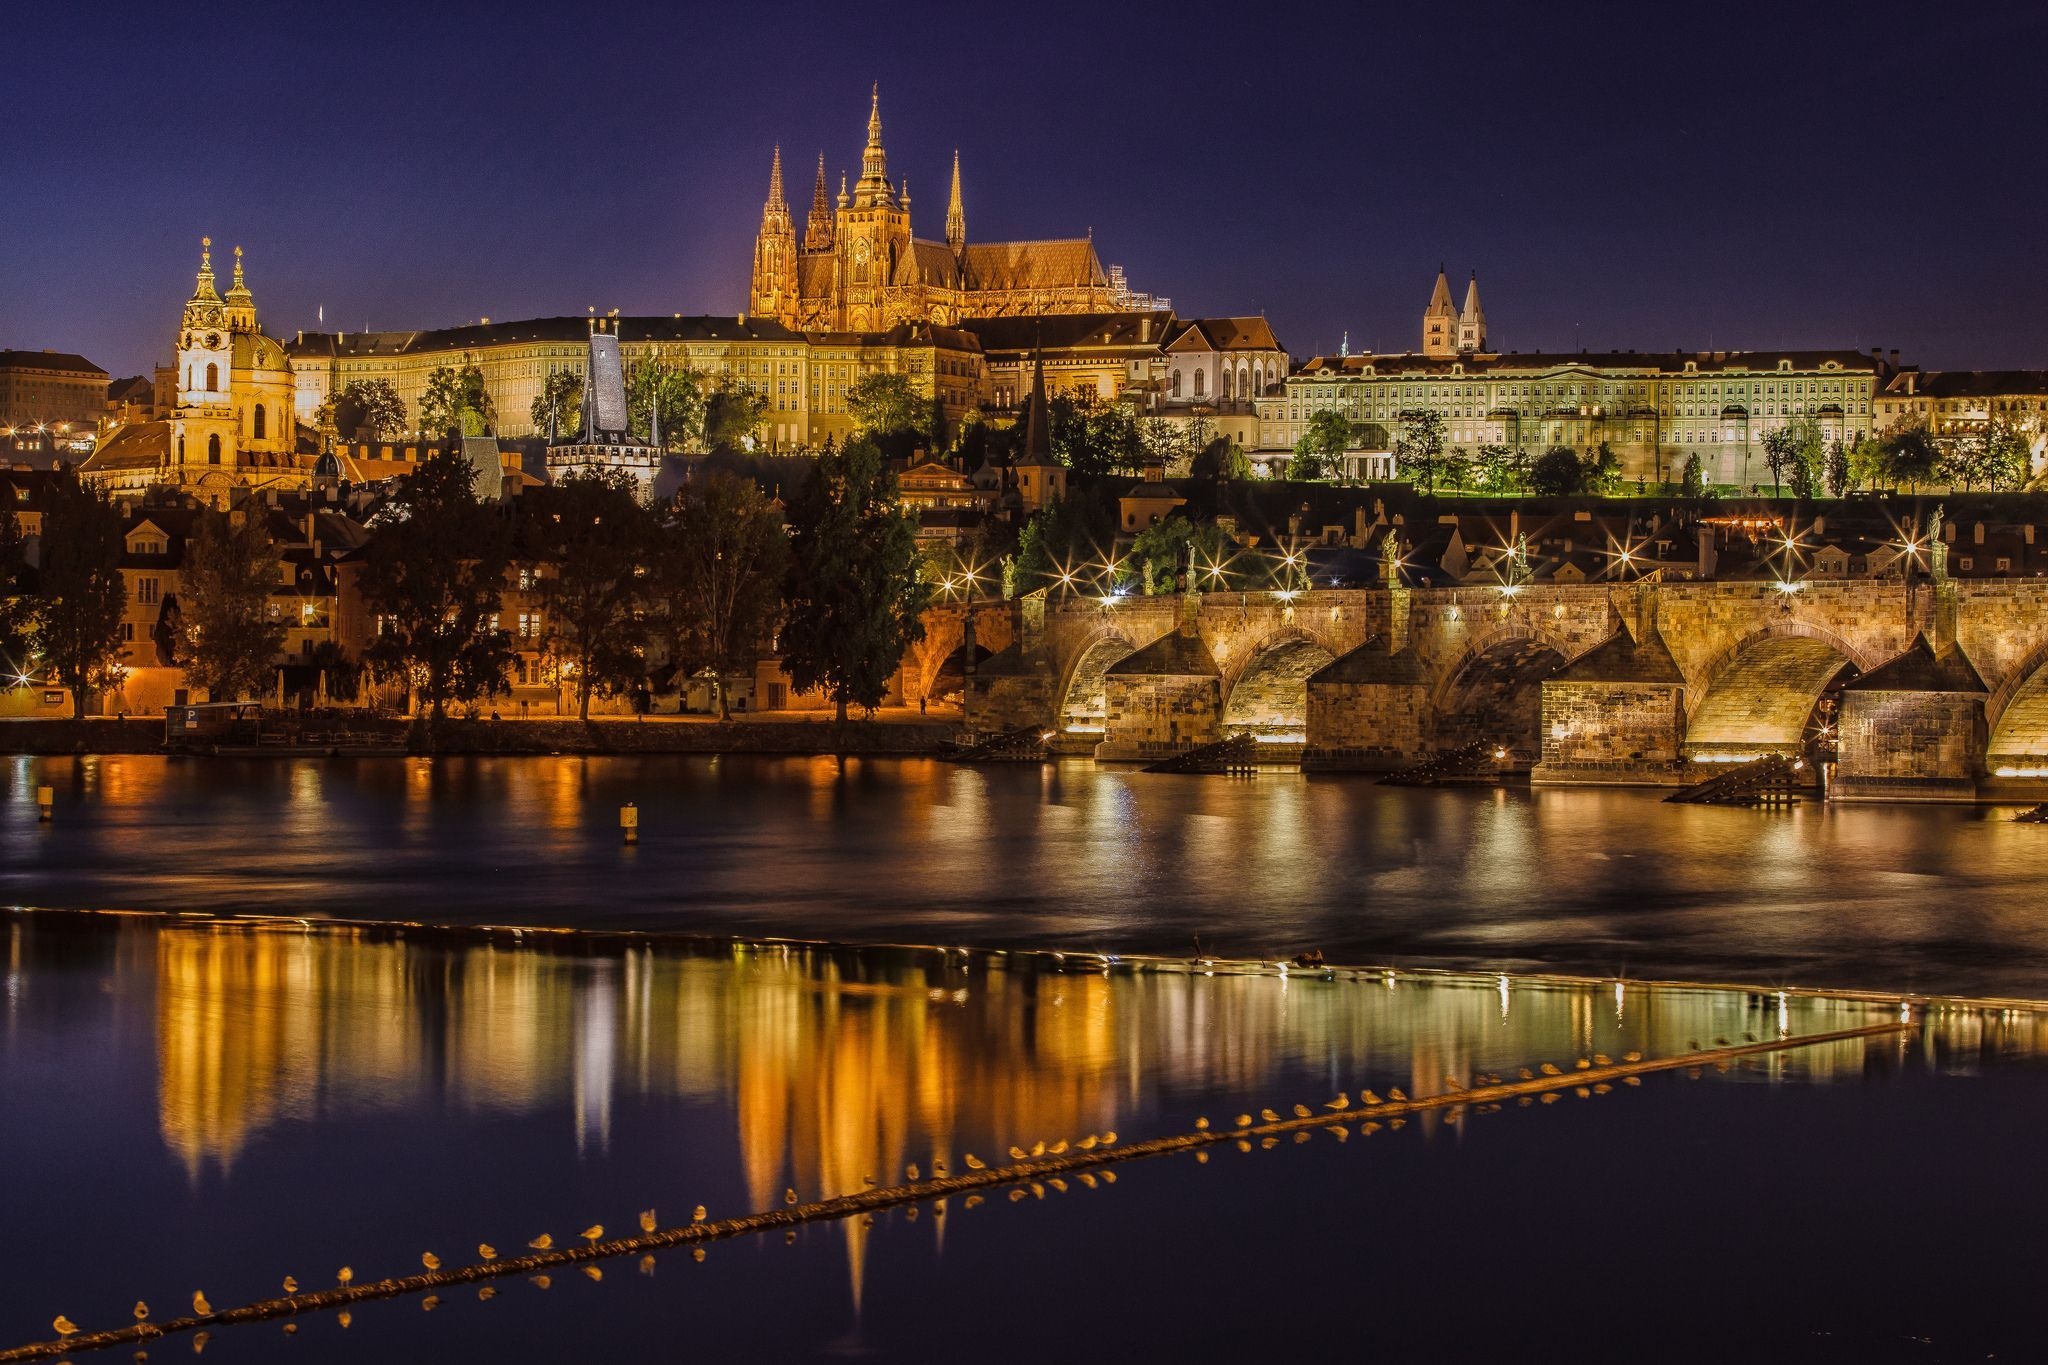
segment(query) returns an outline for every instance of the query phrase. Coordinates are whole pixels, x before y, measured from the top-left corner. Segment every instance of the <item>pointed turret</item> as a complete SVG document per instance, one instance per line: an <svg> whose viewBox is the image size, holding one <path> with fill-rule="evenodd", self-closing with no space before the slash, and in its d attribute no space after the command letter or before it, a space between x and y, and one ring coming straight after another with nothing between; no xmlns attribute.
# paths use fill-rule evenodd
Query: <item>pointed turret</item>
<svg viewBox="0 0 2048 1365"><path fill-rule="evenodd" d="M949 203L946 220L946 241L956 255L963 253L966 243L966 236L961 181L959 153L957 147L954 152Z"/></svg>
<svg viewBox="0 0 2048 1365"><path fill-rule="evenodd" d="M764 213L779 213L787 216L788 209L784 188L783 172L779 144L774 147L771 170L771 183L768 198L764 207Z"/></svg>
<svg viewBox="0 0 2048 1365"><path fill-rule="evenodd" d="M873 90L866 145L863 154L861 175L854 192L854 203L863 207L892 204L894 200L887 177L886 156L882 141L882 125L879 113L879 86L877 82Z"/></svg>
<svg viewBox="0 0 2048 1365"><path fill-rule="evenodd" d="M234 249L234 261L231 286L225 297L227 309L227 323L231 330L239 332L254 332L257 328L256 311L252 294L246 283L242 249L238 245Z"/></svg>
<svg viewBox="0 0 2048 1365"><path fill-rule="evenodd" d="M797 240L785 193L779 145L775 147L772 160L770 188L757 238L750 297L750 311L787 322L796 316Z"/></svg>
<svg viewBox="0 0 2048 1365"><path fill-rule="evenodd" d="M217 304L222 302L216 286L210 258L210 237L202 237L202 258L196 277L195 290L190 302L194 304L208 303Z"/></svg>
<svg viewBox="0 0 2048 1365"><path fill-rule="evenodd" d="M1445 357L1455 354L1457 316L1444 269L1441 265L1424 318L1423 327L1423 354L1432 357Z"/></svg>
<svg viewBox="0 0 2048 1365"><path fill-rule="evenodd" d="M1470 279L1459 318L1457 348L1460 353L1479 353L1487 350L1486 326L1474 270Z"/></svg>
<svg viewBox="0 0 2048 1365"><path fill-rule="evenodd" d="M818 159L813 198L807 219L804 248L810 251L829 250L834 243L835 229L828 194L824 154L820 151Z"/></svg>
<svg viewBox="0 0 2048 1365"><path fill-rule="evenodd" d="M1052 455L1048 406L1046 398L1042 352L1034 343L1032 386L1027 404L1025 437L1020 464L1041 466L1055 463Z"/></svg>

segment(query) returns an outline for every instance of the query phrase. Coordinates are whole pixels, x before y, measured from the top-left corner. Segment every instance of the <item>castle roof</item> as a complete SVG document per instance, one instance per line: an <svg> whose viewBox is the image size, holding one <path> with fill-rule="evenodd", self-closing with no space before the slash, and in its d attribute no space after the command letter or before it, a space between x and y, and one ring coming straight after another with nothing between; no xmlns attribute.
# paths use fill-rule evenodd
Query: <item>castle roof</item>
<svg viewBox="0 0 2048 1365"><path fill-rule="evenodd" d="M1156 347L1172 327L1174 316L1171 310L1057 314L963 319L959 327L977 337L984 352L1011 351L1028 354L1038 345L1065 352L1095 347Z"/></svg>
<svg viewBox="0 0 2048 1365"><path fill-rule="evenodd" d="M964 288L986 291L1044 289L1084 286L1107 287L1107 277L1090 238L1008 242L968 243L961 254L962 284Z"/></svg>
<svg viewBox="0 0 2048 1365"><path fill-rule="evenodd" d="M1722 352L1493 352L1437 357L1417 353L1322 355L1305 360L1291 378L1359 377L1369 369L1383 379L1405 375L1448 375L1455 371L1470 375L1507 372L1585 370L1616 370L1681 374L1690 363L1702 374L1728 372L1776 372L1781 361L1789 361L1794 371L1818 371L1831 364L1842 370L1870 372L1879 368L1876 359L1863 351L1833 350Z"/></svg>
<svg viewBox="0 0 2048 1365"><path fill-rule="evenodd" d="M164 420L124 424L105 437L81 465L81 472L108 472L160 467L165 463L170 450L170 423Z"/></svg>
<svg viewBox="0 0 2048 1365"><path fill-rule="evenodd" d="M1186 321L1165 348L1169 351L1226 351L1241 350L1284 351L1265 317L1242 317L1199 318Z"/></svg>
<svg viewBox="0 0 2048 1365"><path fill-rule="evenodd" d="M588 317L558 316L499 323L480 323L451 328L404 332L306 333L283 347L292 357L345 357L433 352L529 342L587 343L591 327ZM622 342L795 341L803 335L771 319L752 315L728 316L629 316L616 319Z"/></svg>

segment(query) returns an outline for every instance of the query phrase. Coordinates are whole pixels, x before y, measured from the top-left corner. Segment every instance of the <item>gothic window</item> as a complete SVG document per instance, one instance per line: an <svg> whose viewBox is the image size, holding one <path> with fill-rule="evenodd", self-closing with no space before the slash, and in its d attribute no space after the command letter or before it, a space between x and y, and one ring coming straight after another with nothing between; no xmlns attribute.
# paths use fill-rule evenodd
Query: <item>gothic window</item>
<svg viewBox="0 0 2048 1365"><path fill-rule="evenodd" d="M206 381L205 388L207 392L218 392L218 366L214 363L208 363L206 367Z"/></svg>
<svg viewBox="0 0 2048 1365"><path fill-rule="evenodd" d="M1182 379L1180 370L1176 368L1171 372L1169 390L1171 396L1180 397Z"/></svg>
<svg viewBox="0 0 2048 1365"><path fill-rule="evenodd" d="M1205 382L1205 371L1198 369L1194 372L1193 385L1193 396L1198 399L1204 396Z"/></svg>
<svg viewBox="0 0 2048 1365"><path fill-rule="evenodd" d="M221 443L218 434L208 436L208 463L218 465L221 461Z"/></svg>
<svg viewBox="0 0 2048 1365"><path fill-rule="evenodd" d="M259 404L255 406L253 417L253 438L260 440L266 438L266 413L263 405Z"/></svg>

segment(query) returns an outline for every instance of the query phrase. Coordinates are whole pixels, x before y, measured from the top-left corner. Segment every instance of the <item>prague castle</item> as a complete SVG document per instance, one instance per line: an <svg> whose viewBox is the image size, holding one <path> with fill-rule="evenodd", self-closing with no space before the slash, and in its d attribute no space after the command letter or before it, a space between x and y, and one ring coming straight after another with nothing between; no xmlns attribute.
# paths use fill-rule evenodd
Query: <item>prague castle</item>
<svg viewBox="0 0 2048 1365"><path fill-rule="evenodd" d="M914 237L908 184L889 180L876 87L859 178L849 194L843 175L836 205L829 203L824 158L820 155L813 197L801 239L785 195L780 148L773 155L769 193L755 247L750 294L750 311L797 329L834 332L882 330L903 322L956 323L964 318L1107 312L1163 304L1164 300L1134 299L1116 268L1105 270L1089 237L1018 242L969 242L967 234L958 153L954 158L943 242Z"/></svg>

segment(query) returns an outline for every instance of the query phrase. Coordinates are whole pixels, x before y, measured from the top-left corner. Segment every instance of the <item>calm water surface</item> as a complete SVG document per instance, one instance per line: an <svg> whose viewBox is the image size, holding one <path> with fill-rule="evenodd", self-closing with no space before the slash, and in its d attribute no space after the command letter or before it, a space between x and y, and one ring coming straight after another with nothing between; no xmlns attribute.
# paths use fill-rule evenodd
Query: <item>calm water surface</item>
<svg viewBox="0 0 2048 1365"><path fill-rule="evenodd" d="M2008 814L1920 807L1799 807L1785 813L1670 806L1642 791L1399 791L1348 778L1162 776L1076 765L963 768L919 760L558 758L249 762L110 757L0 760L0 903L97 908L168 908L670 929L720 934L1186 953L1195 941L1228 955L1288 955L1315 946L1335 961L1567 969L1594 974L2048 997L2048 827L2013 824ZM641 807L641 845L622 847L616 809L629 799ZM39 826L32 799L39 782L57 789L58 821Z"/></svg>
<svg viewBox="0 0 2048 1365"><path fill-rule="evenodd" d="M905 1164L1114 1129L1127 1141L1369 1086L1436 1094L1445 1078L1633 1048L1658 1056L1723 1036L1819 1033L1896 1015L1896 1005L1787 995L1478 977L1330 980L1157 971L1054 971L1042 959L669 943L619 950L45 913L0 913L0 1345L44 1337L57 1311L91 1327L123 1323L137 1297L169 1317L199 1288L219 1307L269 1296L287 1272L310 1285L407 1273L429 1249L458 1264L481 1239L507 1249L656 1207L672 1222L698 1202L725 1216L899 1179ZM921 1209L712 1247L702 1265L671 1251L643 1275L629 1259L540 1287L515 1278L488 1304L460 1288L429 1314L415 1298L358 1306L347 1329L330 1313L215 1332L208 1360L1215 1360L1274 1359L1348 1340L1346 1354L1456 1360L1953 1360L2042 1358L2034 1234L2048 1213L2048 1187L2032 1177L2048 1103L2048 1023L2029 1011L1937 1006L1904 1034L1787 1052L1700 1080L1652 1075L1640 1088L1362 1135L1127 1164L1114 1185ZM152 1359L185 1357L183 1339L156 1344Z"/></svg>

